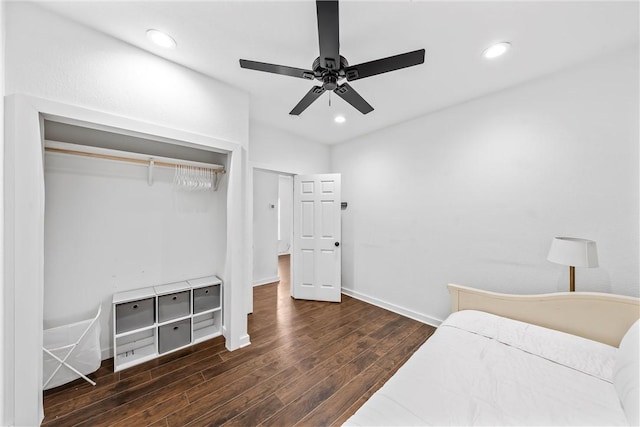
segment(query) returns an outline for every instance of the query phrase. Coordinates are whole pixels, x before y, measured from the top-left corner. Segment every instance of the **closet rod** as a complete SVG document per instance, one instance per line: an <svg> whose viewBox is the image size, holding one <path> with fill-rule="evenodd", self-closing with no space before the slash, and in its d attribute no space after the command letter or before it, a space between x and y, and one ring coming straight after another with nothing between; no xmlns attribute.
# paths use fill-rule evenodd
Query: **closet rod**
<svg viewBox="0 0 640 427"><path fill-rule="evenodd" d="M190 166L188 163L175 163L155 160L151 155L148 160L131 158L119 156L86 152L73 150L50 147L45 147L45 151L50 152L73 155L95 158L127 162L139 164L149 165L151 160L155 166L173 167L180 166ZM224 169L225 168L217 167L191 166L192 167L196 169L207 170L211 170L216 174L220 173L222 174L226 173Z"/></svg>

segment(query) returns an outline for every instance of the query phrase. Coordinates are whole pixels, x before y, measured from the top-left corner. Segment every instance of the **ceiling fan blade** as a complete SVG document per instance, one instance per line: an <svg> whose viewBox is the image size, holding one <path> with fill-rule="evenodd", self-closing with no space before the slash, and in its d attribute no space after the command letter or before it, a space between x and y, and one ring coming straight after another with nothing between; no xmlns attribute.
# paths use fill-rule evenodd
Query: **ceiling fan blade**
<svg viewBox="0 0 640 427"><path fill-rule="evenodd" d="M335 93L363 114L367 114L375 109L369 104L347 83L343 83L334 90Z"/></svg>
<svg viewBox="0 0 640 427"><path fill-rule="evenodd" d="M240 64L241 68L249 69L294 77L302 78L312 80L314 79L314 73L310 70L303 69L280 65L266 63L242 59L240 59Z"/></svg>
<svg viewBox="0 0 640 427"><path fill-rule="evenodd" d="M338 70L340 67L339 44L339 9L337 0L316 0L319 43L320 61L320 66L327 69Z"/></svg>
<svg viewBox="0 0 640 427"><path fill-rule="evenodd" d="M422 49L414 51L376 60L351 66L345 68L346 76L347 81L351 81L404 68L424 63L425 49Z"/></svg>
<svg viewBox="0 0 640 427"><path fill-rule="evenodd" d="M292 110L289 114L292 115L299 115L316 100L319 96L323 94L325 90L323 86L314 86L299 102Z"/></svg>

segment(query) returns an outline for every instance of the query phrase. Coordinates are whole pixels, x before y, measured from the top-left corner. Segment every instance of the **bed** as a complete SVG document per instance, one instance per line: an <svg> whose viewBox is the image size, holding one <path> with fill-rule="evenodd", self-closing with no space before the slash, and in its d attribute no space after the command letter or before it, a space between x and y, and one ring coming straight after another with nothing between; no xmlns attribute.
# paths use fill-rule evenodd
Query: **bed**
<svg viewBox="0 0 640 427"><path fill-rule="evenodd" d="M639 425L638 408L640 397L638 389L640 306L638 298L594 293L565 293L525 296L499 294L450 284L452 313L425 344L346 422L346 426L489 425Z"/></svg>

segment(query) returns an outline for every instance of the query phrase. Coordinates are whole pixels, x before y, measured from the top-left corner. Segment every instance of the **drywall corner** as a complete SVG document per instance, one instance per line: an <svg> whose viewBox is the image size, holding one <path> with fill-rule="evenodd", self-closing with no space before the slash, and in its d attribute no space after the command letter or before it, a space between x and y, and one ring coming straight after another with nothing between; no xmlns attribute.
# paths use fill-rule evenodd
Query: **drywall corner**
<svg viewBox="0 0 640 427"><path fill-rule="evenodd" d="M4 177L4 106L5 84L5 37L6 33L5 0L0 0L0 104L0 177ZM0 354L0 393L0 425L7 425L8 423L5 407L5 389L6 385L5 376L6 370L4 353L9 346L6 345L5 326L4 314L6 310L3 309L0 318L0 340L3 344ZM4 297L4 258L4 246L0 244L0 279L2 282L0 285L0 307L4 307L5 302ZM3 185L0 185L0 205L4 206L4 196ZM4 210L0 208L0 224L4 224ZM4 230L0 226L0 241L4 241Z"/></svg>

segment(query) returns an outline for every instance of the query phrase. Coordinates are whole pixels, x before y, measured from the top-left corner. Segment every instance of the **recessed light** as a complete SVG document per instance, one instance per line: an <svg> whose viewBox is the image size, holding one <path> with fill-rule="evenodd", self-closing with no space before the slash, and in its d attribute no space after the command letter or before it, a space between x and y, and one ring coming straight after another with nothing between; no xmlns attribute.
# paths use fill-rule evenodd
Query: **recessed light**
<svg viewBox="0 0 640 427"><path fill-rule="evenodd" d="M157 45L166 48L172 49L176 47L177 43L172 37L165 33L161 31L153 29L149 29L146 33L148 38L152 41Z"/></svg>
<svg viewBox="0 0 640 427"><path fill-rule="evenodd" d="M492 59L500 56L507 52L511 46L511 44L507 42L501 42L493 45L484 50L482 56L488 59Z"/></svg>
<svg viewBox="0 0 640 427"><path fill-rule="evenodd" d="M337 123L344 123L346 120L345 116L339 115L335 117L334 120Z"/></svg>

